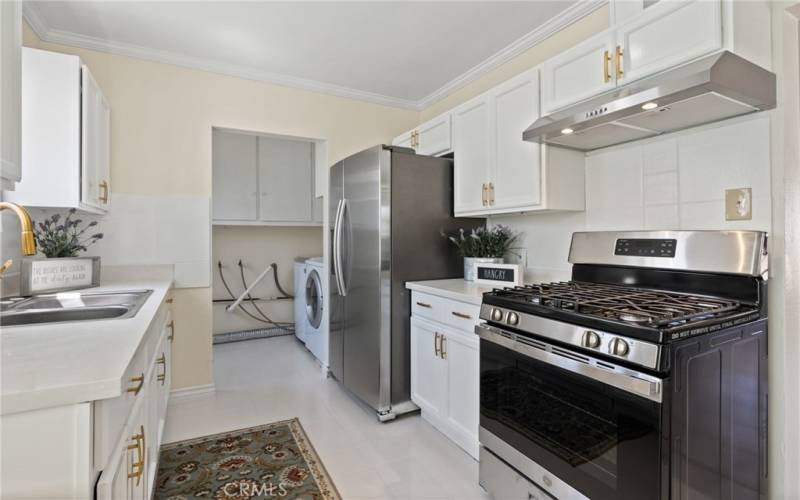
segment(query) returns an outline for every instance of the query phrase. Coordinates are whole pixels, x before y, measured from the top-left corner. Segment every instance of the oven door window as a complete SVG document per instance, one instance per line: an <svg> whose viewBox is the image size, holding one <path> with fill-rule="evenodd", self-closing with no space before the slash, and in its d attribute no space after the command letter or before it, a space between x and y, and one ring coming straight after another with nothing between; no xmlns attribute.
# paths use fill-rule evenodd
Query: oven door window
<svg viewBox="0 0 800 500"><path fill-rule="evenodd" d="M660 404L524 355L482 339L480 347L480 425L592 500L658 500L662 495L661 408Z"/></svg>

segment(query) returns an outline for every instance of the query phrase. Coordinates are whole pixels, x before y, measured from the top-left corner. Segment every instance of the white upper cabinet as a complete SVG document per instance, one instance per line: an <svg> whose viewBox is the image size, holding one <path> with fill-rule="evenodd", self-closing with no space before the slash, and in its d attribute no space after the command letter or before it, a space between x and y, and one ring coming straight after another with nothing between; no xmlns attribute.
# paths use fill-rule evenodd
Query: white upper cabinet
<svg viewBox="0 0 800 500"><path fill-rule="evenodd" d="M731 51L767 69L771 68L771 9L768 1L700 0L662 0L654 3L635 1L628 6L624 1L616 3L625 6L619 17L623 22L553 57L542 65L542 109L546 115L642 78L662 72L722 50Z"/></svg>
<svg viewBox="0 0 800 500"><path fill-rule="evenodd" d="M402 147L408 148L415 149L415 141L416 129L409 131L404 133L396 137L392 141L392 145Z"/></svg>
<svg viewBox="0 0 800 500"><path fill-rule="evenodd" d="M689 1L663 0L618 29L615 49L622 52L619 83L620 85L664 70L717 51L723 48L722 11L720 1L698 0Z"/></svg>
<svg viewBox="0 0 800 500"><path fill-rule="evenodd" d="M616 78L613 61L616 39L614 32L604 32L585 41L547 60L542 66L542 88L541 97L543 114L548 114L555 110L612 89L616 86Z"/></svg>
<svg viewBox="0 0 800 500"><path fill-rule="evenodd" d="M428 155L433 156L443 154L451 150L451 115L447 113L422 124L417 130L417 136L416 153L423 155Z"/></svg>
<svg viewBox="0 0 800 500"><path fill-rule="evenodd" d="M452 131L451 114L448 112L426 122L414 129L404 133L397 137L392 141L392 145L411 148L415 150L417 154L433 156L442 155L451 152L452 148Z"/></svg>
<svg viewBox="0 0 800 500"><path fill-rule="evenodd" d="M490 90L490 100L493 104L493 113L491 113L491 134L494 138L493 159L491 163L494 169L490 189L492 208L501 209L538 206L541 202L541 185L540 144L521 140L521 134L539 115L539 70L530 70Z"/></svg>
<svg viewBox="0 0 800 500"><path fill-rule="evenodd" d="M28 48L24 48L22 56L22 157L24 177L13 192L4 193L7 200L34 207L75 208L92 213L101 214L107 211L111 188L110 169L110 106L89 70L76 56Z"/></svg>
<svg viewBox="0 0 800 500"><path fill-rule="evenodd" d="M213 223L219 225L254 225L307 226L320 225L322 221L322 197L315 197L316 179L315 142L307 140L260 136L248 133L215 129L212 138L212 203Z"/></svg>
<svg viewBox="0 0 800 500"><path fill-rule="evenodd" d="M258 157L257 136L218 130L214 130L212 134L212 171L213 201L212 216L214 220L257 220L258 216Z"/></svg>
<svg viewBox="0 0 800 500"><path fill-rule="evenodd" d="M456 216L483 216L495 214L553 210L584 210L583 191L584 154L543 146L522 140L522 132L539 117L539 67L520 74L455 109L453 114L454 190L454 211Z"/></svg>
<svg viewBox="0 0 800 500"><path fill-rule="evenodd" d="M87 67L83 65L81 69L82 85L81 115L83 119L81 123L81 201L85 204L100 211L105 210L109 202L110 176L110 107L105 97Z"/></svg>
<svg viewBox="0 0 800 500"><path fill-rule="evenodd" d="M260 220L278 222L308 222L313 220L312 208L313 179L313 144L307 141L297 141L267 137L258 137L259 168L260 210Z"/></svg>
<svg viewBox="0 0 800 500"><path fill-rule="evenodd" d="M21 107L22 79L21 74L22 68L21 61L22 39L22 9L20 1L1 1L0 6L0 188L7 189L13 189L16 182L21 180Z"/></svg>
<svg viewBox="0 0 800 500"><path fill-rule="evenodd" d="M489 207L489 185L491 174L490 160L491 146L489 99L488 94L484 94L465 103L453 110L454 182L454 215L486 211ZM521 141L521 129L519 135Z"/></svg>

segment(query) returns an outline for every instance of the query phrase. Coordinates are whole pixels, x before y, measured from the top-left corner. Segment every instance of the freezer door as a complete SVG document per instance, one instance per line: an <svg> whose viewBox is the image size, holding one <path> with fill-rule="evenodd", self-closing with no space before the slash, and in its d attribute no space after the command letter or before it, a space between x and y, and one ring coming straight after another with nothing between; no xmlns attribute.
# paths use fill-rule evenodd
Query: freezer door
<svg viewBox="0 0 800 500"><path fill-rule="evenodd" d="M344 298L340 293L338 282L337 263L341 253L338 244L337 232L341 234L339 226L339 217L343 196L344 162L339 162L331 167L329 171L329 206L330 256L329 299L329 369L332 376L341 381L343 380L343 350L345 319L345 305Z"/></svg>
<svg viewBox="0 0 800 500"><path fill-rule="evenodd" d="M390 153L381 147L376 147L361 152L344 160L344 202L341 211L342 235L341 239L342 261L341 281L345 290L346 321L344 339L344 375L342 381L350 391L379 412L389 410L389 331L388 282L385 291L382 285L382 251L386 253L386 276L388 281L389 246L389 226L386 222L390 217L388 205L382 206L389 193L388 185ZM382 187L382 179L387 185Z"/></svg>

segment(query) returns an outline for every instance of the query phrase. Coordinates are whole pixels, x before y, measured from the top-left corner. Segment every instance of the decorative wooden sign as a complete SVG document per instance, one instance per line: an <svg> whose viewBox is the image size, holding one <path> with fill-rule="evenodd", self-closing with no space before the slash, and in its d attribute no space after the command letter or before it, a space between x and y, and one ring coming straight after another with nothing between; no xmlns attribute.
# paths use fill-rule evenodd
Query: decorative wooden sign
<svg viewBox="0 0 800 500"><path fill-rule="evenodd" d="M486 264L476 263L476 283L509 286L517 286L522 284L523 280L523 271L521 265L517 264L498 264L484 263Z"/></svg>
<svg viewBox="0 0 800 500"><path fill-rule="evenodd" d="M85 288L99 285L100 269L100 257L79 257L77 258L24 258L21 267L21 280L20 291L21 295L26 296L38 293L53 292Z"/></svg>

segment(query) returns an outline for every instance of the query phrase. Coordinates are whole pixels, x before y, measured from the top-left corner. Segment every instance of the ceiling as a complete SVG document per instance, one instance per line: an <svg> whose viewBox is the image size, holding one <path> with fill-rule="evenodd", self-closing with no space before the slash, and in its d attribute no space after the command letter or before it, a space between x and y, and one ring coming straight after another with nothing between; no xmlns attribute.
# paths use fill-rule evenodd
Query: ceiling
<svg viewBox="0 0 800 500"><path fill-rule="evenodd" d="M25 15L34 30L45 41L89 48L350 97L400 107L422 109L602 5L600 1L558 1L410 2L224 2L81 1L25 2Z"/></svg>

